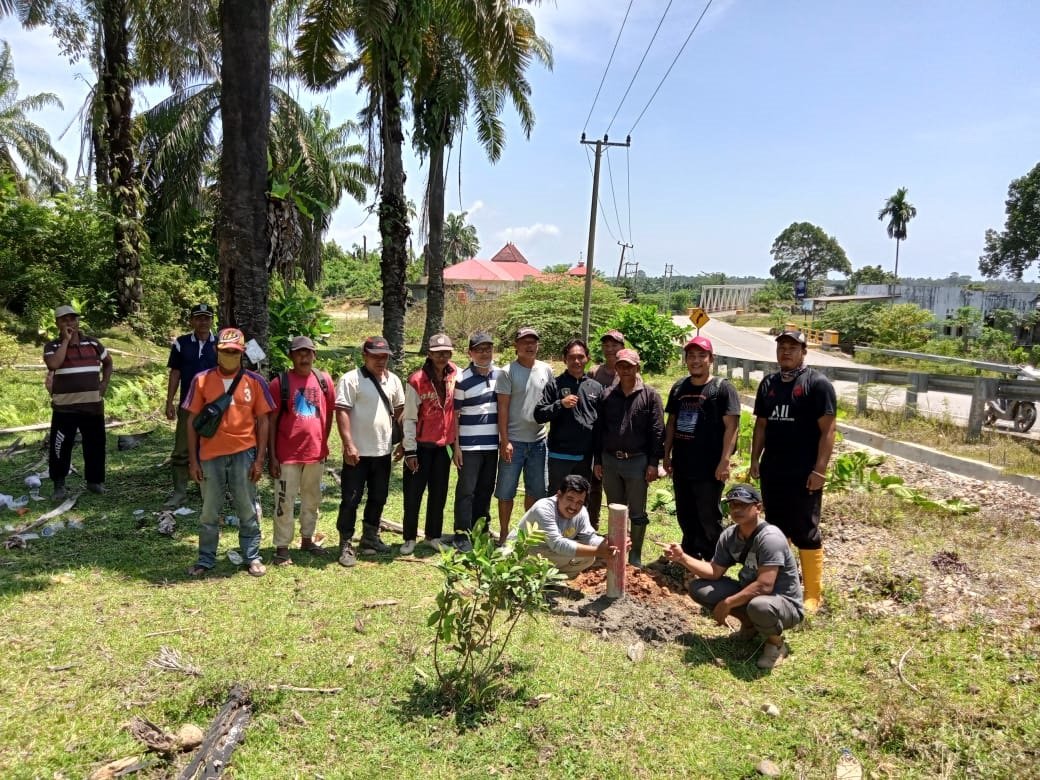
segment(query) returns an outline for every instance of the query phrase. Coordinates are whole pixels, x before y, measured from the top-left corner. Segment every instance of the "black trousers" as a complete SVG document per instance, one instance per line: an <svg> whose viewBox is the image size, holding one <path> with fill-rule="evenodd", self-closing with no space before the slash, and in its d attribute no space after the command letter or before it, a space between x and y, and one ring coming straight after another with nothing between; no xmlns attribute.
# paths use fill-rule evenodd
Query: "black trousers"
<svg viewBox="0 0 1040 780"><path fill-rule="evenodd" d="M454 500L454 531L457 536L472 531L474 521L480 519L490 520L491 499L494 491L499 456L497 450L471 450L462 452L463 465L459 473Z"/></svg>
<svg viewBox="0 0 1040 780"><path fill-rule="evenodd" d="M103 483L105 479L105 469L106 461L104 415L54 410L52 416L48 461L50 477L55 485L63 485L70 470L72 453L77 432L82 432L83 454L85 479L89 483Z"/></svg>
<svg viewBox="0 0 1040 780"><path fill-rule="evenodd" d="M405 464L403 480L404 506L403 539L408 540L417 539L418 520L424 492L428 493L424 534L427 539L436 539L442 536L444 509L447 499L451 460L447 446L433 447L425 447L420 445L417 449L417 457L418 469L413 473Z"/></svg>
<svg viewBox="0 0 1040 780"><path fill-rule="evenodd" d="M555 495L559 490L562 482L565 477L572 474L580 475L591 482L592 470L591 454L579 461L548 458L548 480L547 489L550 496ZM591 489L586 499L586 506L588 506L592 493Z"/></svg>
<svg viewBox="0 0 1040 780"><path fill-rule="evenodd" d="M341 499L337 520L337 527L341 545L351 540L355 532L357 512L367 487L368 494L363 517L363 524L366 530L377 532L388 495L391 470L391 455L381 456L361 456L358 464L352 467L344 462L341 474Z"/></svg>
<svg viewBox="0 0 1040 780"><path fill-rule="evenodd" d="M682 549L687 554L704 561L711 561L722 530L722 514L720 503L724 483L714 479L699 479L687 478L676 472L673 477L677 521L682 531Z"/></svg>
<svg viewBox="0 0 1040 780"><path fill-rule="evenodd" d="M822 548L822 539L819 528L822 506L822 490L811 494L806 487L807 475L800 477L785 475L767 475L764 471L761 475L761 487L766 520L781 529L785 534L799 549L813 550Z"/></svg>

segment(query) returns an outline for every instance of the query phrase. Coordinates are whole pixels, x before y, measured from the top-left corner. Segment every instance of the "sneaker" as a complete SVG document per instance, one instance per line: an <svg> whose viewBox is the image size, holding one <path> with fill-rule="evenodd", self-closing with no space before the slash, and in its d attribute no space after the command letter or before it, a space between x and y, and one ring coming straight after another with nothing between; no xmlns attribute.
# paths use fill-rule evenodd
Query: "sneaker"
<svg viewBox="0 0 1040 780"><path fill-rule="evenodd" d="M391 552L391 547L383 542L377 534L369 536L362 536L359 547L361 555L387 554Z"/></svg>
<svg viewBox="0 0 1040 780"><path fill-rule="evenodd" d="M353 567L356 563L356 557L351 543L347 542L340 547L340 555L338 561L341 566L348 567Z"/></svg>
<svg viewBox="0 0 1040 780"><path fill-rule="evenodd" d="M772 669L781 664L785 658L789 655L789 648L784 642L780 645L775 645L767 642L764 647L760 656L756 662L756 666L761 669Z"/></svg>
<svg viewBox="0 0 1040 780"><path fill-rule="evenodd" d="M439 552L441 552L450 547L451 545L447 544L439 538L435 538L431 539L427 539L424 543L428 546Z"/></svg>
<svg viewBox="0 0 1040 780"><path fill-rule="evenodd" d="M52 495L52 501L55 503L61 503L67 498L67 491L65 485L59 485L54 488Z"/></svg>
<svg viewBox="0 0 1040 780"><path fill-rule="evenodd" d="M86 485L86 489L90 492L97 494L103 494L107 493L107 489L103 483L92 483L88 482Z"/></svg>
<svg viewBox="0 0 1040 780"><path fill-rule="evenodd" d="M404 542L400 548L400 555L410 555L414 552L416 545L416 540L412 539Z"/></svg>
<svg viewBox="0 0 1040 780"><path fill-rule="evenodd" d="M460 537L456 536L453 541L453 545L457 552L464 554L473 551L473 546L469 538L465 536Z"/></svg>

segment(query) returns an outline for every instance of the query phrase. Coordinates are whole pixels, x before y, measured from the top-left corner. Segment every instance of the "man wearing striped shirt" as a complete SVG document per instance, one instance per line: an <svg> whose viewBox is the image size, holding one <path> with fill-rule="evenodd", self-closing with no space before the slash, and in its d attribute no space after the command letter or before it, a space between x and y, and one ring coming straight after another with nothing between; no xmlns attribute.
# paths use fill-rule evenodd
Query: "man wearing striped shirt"
<svg viewBox="0 0 1040 780"><path fill-rule="evenodd" d="M54 486L53 501L60 502L66 498L65 480L70 470L72 450L77 432L82 433L84 470L88 490L95 493L105 493L105 456L104 397L107 390L113 367L111 356L99 341L79 331L79 315L72 306L62 305L54 311L60 337L44 347L44 362L54 376L51 390L52 414L49 451L49 474Z"/></svg>
<svg viewBox="0 0 1040 780"><path fill-rule="evenodd" d="M474 519L484 518L490 520L490 505L496 478L499 443L496 383L500 370L493 366L493 339L485 331L472 334L469 343L470 365L462 371L455 386L456 434L453 459L459 471L454 506L456 537L465 540L468 532L472 530Z"/></svg>

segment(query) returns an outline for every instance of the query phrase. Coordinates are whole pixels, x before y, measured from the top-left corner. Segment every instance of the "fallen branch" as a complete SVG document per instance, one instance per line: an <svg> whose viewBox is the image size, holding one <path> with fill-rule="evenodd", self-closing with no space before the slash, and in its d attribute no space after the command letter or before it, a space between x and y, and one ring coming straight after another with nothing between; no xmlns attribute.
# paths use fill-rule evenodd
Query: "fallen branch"
<svg viewBox="0 0 1040 780"><path fill-rule="evenodd" d="M14 443L0 451L0 460L8 458L17 453L19 453L28 448L22 446L22 438L18 437Z"/></svg>
<svg viewBox="0 0 1040 780"><path fill-rule="evenodd" d="M32 530L59 516L73 507L82 493L82 490L70 496L61 504L57 507L39 517L35 520L10 532L10 537L15 537Z"/></svg>
<svg viewBox="0 0 1040 780"><path fill-rule="evenodd" d="M52 672L59 672L68 670L74 668L77 664L66 664L68 665L54 666L47 666L47 671Z"/></svg>
<svg viewBox="0 0 1040 780"><path fill-rule="evenodd" d="M376 601L364 603L363 606L366 609L372 609L397 605L401 602L395 599L385 599Z"/></svg>
<svg viewBox="0 0 1040 780"><path fill-rule="evenodd" d="M221 777L235 748L244 738L244 731L251 719L251 704L248 692L242 686L236 685L230 691L228 700L223 706L208 729L196 754L178 777L178 780L195 780L199 778L213 779Z"/></svg>
<svg viewBox="0 0 1040 780"><path fill-rule="evenodd" d="M286 684L272 684L267 686L267 690L279 690L295 692L333 694L341 692L344 688L340 687L322 688L312 687L303 687Z"/></svg>
<svg viewBox="0 0 1040 780"><path fill-rule="evenodd" d="M201 676L201 668L189 662L182 660L180 653L176 650L165 645L160 647L158 656L148 661L149 665L165 671L178 671L191 676Z"/></svg>
<svg viewBox="0 0 1040 780"><path fill-rule="evenodd" d="M0 435L6 434L47 430L51 429L51 422L0 429ZM133 420L125 421L115 421L108 423L103 427L110 429L134 424L150 420L152 417L144 417Z"/></svg>
<svg viewBox="0 0 1040 780"><path fill-rule="evenodd" d="M191 630L190 628L177 628L168 630L148 633L144 635L145 638L185 632Z"/></svg>
<svg viewBox="0 0 1040 780"><path fill-rule="evenodd" d="M906 679L903 670L904 662L913 649L912 645L902 654L897 665L897 671L900 681L920 696L925 695L913 684Z"/></svg>

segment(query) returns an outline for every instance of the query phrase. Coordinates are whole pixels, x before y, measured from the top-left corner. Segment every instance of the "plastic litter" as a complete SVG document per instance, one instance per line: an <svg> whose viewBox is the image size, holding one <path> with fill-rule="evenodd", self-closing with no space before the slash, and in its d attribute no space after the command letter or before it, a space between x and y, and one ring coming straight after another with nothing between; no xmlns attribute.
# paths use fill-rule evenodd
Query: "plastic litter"
<svg viewBox="0 0 1040 780"><path fill-rule="evenodd" d="M225 518L225 525L231 527L239 527L239 518L235 515L227 515Z"/></svg>
<svg viewBox="0 0 1040 780"><path fill-rule="evenodd" d="M187 507L183 506L173 511L173 514L179 516L184 516L196 513L194 509Z"/></svg>
<svg viewBox="0 0 1040 780"><path fill-rule="evenodd" d="M237 550L232 549L227 551L227 558L235 565L242 565L243 559L241 555Z"/></svg>
<svg viewBox="0 0 1040 780"><path fill-rule="evenodd" d="M42 484L40 477L35 474L33 474L25 478L25 484L30 490L34 488L39 489Z"/></svg>
<svg viewBox="0 0 1040 780"><path fill-rule="evenodd" d="M59 531L65 528L64 522L60 521L54 521L43 526L40 530L40 535L45 538L54 536Z"/></svg>
<svg viewBox="0 0 1040 780"><path fill-rule="evenodd" d="M843 748L836 766L836 772L835 776L836 780L862 780L862 768L860 763L853 755L849 749Z"/></svg>
<svg viewBox="0 0 1040 780"><path fill-rule="evenodd" d="M84 522L80 519L69 519L66 526L70 529L78 530L82 530L84 527Z"/></svg>
<svg viewBox="0 0 1040 780"><path fill-rule="evenodd" d="M144 515L146 510L142 509L137 509L133 510L133 512L134 517L139 517Z"/></svg>

